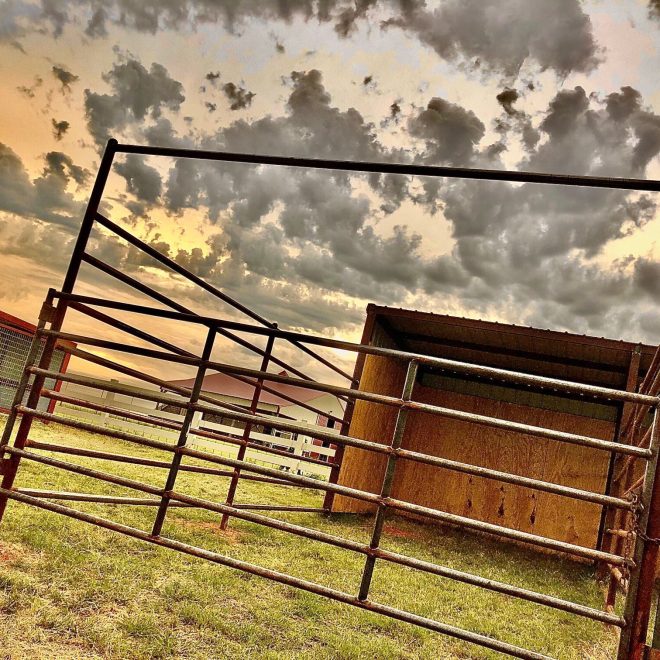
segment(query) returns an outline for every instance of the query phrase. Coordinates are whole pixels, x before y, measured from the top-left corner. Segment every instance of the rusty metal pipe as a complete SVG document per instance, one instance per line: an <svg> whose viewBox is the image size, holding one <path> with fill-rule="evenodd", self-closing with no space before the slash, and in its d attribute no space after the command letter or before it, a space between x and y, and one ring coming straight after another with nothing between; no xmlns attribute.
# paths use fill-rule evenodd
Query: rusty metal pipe
<svg viewBox="0 0 660 660"><path fill-rule="evenodd" d="M169 468L169 462L127 455L80 448L36 441L28 439L25 446L31 448L52 452L92 458L102 460L160 468ZM231 477L233 471L201 466L181 464L180 469L187 472L212 475L223 477ZM242 475L242 479L282 486L292 486L291 482L253 475ZM302 488L308 487L298 486Z"/></svg>
<svg viewBox="0 0 660 660"><path fill-rule="evenodd" d="M583 490L499 471L432 456L404 449L397 449L396 454L401 458L431 465L476 476L498 480L504 482L535 489L606 506L612 506L625 509L631 509L631 501L624 499ZM223 434L194 429L193 434L239 445L239 440ZM290 458L290 453L270 448L265 448L252 442L252 446L256 449ZM329 465L323 461L309 457L303 457L308 462L323 465ZM90 408L113 412L114 409L92 404ZM67 400L67 396L56 394L52 397L58 400ZM132 413L128 418L140 416ZM122 414L121 409L117 409L117 414ZM383 445L376 443L380 447L382 452ZM87 405L81 401L79 405Z"/></svg>
<svg viewBox="0 0 660 660"><path fill-rule="evenodd" d="M280 471L246 462L222 457L186 447L174 447L173 445L121 432L113 432L88 424L58 417L54 415L31 409L20 407L20 411L24 414L72 427L99 433L168 452L176 452L225 466L244 469L262 475L317 487L323 490L331 490L337 493L379 505L384 504L393 508L455 525L538 546L617 565L627 565L631 563L628 559L608 553L480 521L390 498L383 499L378 495L336 484L322 483L315 479L289 473L282 475Z"/></svg>
<svg viewBox="0 0 660 660"><path fill-rule="evenodd" d="M292 339L315 345L407 361L414 359L422 365L428 365L442 369L525 384L542 388L547 388L610 400L627 401L648 405L656 405L660 400L659 396L652 396L610 388L586 384L480 365L393 349L276 329L259 327L243 323L192 314L182 313L91 297L57 293L54 296L83 303L191 322L263 336L273 335L277 338Z"/></svg>

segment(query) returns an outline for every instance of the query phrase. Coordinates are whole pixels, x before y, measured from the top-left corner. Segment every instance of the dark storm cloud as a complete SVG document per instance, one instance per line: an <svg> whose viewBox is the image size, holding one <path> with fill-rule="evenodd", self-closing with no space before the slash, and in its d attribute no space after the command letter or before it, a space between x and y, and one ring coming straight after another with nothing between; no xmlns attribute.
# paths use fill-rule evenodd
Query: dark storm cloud
<svg viewBox="0 0 660 660"><path fill-rule="evenodd" d="M56 140L60 141L66 133L70 127L69 121L64 120L58 121L52 117L51 122L53 131L53 135Z"/></svg>
<svg viewBox="0 0 660 660"><path fill-rule="evenodd" d="M652 297L658 303L660 303L660 262L651 260L644 258L640 258L635 264L634 277L636 285L645 293Z"/></svg>
<svg viewBox="0 0 660 660"><path fill-rule="evenodd" d="M154 62L148 71L137 59L127 58L114 65L112 69L102 77L111 87L114 94L99 94L85 89L85 112L89 130L97 143L101 144L107 141L112 129L120 129L131 122L144 120L147 116L157 120L165 107L176 112L185 99L181 83L171 78L166 68L160 64Z"/></svg>
<svg viewBox="0 0 660 660"><path fill-rule="evenodd" d="M518 100L519 96L518 92L515 89L507 88L496 96L496 99L503 108L508 115L515 115L517 111L512 105Z"/></svg>
<svg viewBox="0 0 660 660"><path fill-rule="evenodd" d="M229 101L231 110L235 110L244 109L250 106L255 95L255 93L249 91L243 87L231 82L229 82L223 85L222 90Z"/></svg>
<svg viewBox="0 0 660 660"><path fill-rule="evenodd" d="M473 112L440 98L433 98L428 104L427 108L414 117L410 119L408 126L409 133L414 137L424 140L426 144L426 152L423 159L436 164L465 164L470 162L477 153L477 147L485 132L485 126Z"/></svg>
<svg viewBox="0 0 660 660"><path fill-rule="evenodd" d="M550 103L550 109L539 128L554 138L562 137L570 132L574 132L575 125L584 114L589 106L589 101L583 88L578 86L573 90L565 90L559 91L555 97Z"/></svg>
<svg viewBox="0 0 660 660"><path fill-rule="evenodd" d="M107 18L108 18L106 9L102 6L98 6L94 11L89 20L85 29L85 34L92 38L104 37L108 35L106 24Z"/></svg>
<svg viewBox="0 0 660 660"><path fill-rule="evenodd" d="M650 162L654 158L660 153L660 116L650 112L638 112L635 116L633 122L633 128L637 142L634 149L633 166L636 172L643 171Z"/></svg>
<svg viewBox="0 0 660 660"><path fill-rule="evenodd" d="M419 3L403 17L390 19L387 24L398 26L411 33L430 46L444 59L464 61L479 67L500 71L510 75L517 73L527 58L533 59L542 69L553 69L562 76L572 71L589 71L598 64L598 51L593 35L591 23L578 0L558 0L554 2L543 0L448 0L438 5Z"/></svg>
<svg viewBox="0 0 660 660"><path fill-rule="evenodd" d="M103 79L111 85L120 104L128 108L137 120L144 119L148 112L153 119L159 117L163 106L176 110L185 99L181 83L171 78L163 65L154 62L148 71L138 60L129 58L124 61L115 65L111 71Z"/></svg>
<svg viewBox="0 0 660 660"><path fill-rule="evenodd" d="M378 0L356 0L353 6L344 7L339 10L336 20L335 26L335 30L338 35L342 37L347 37L357 29L357 23L360 19L365 18L370 8L377 6Z"/></svg>
<svg viewBox="0 0 660 660"><path fill-rule="evenodd" d="M53 75L59 82L63 93L71 91L71 85L79 80L79 76L74 74L62 66L53 65L51 71Z"/></svg>
<svg viewBox="0 0 660 660"><path fill-rule="evenodd" d="M125 179L127 191L134 194L137 199L149 203L156 203L161 193L162 184L159 172L154 168L145 163L145 159L139 155L128 154L123 162L119 162L114 165L115 171Z"/></svg>
<svg viewBox="0 0 660 660"><path fill-rule="evenodd" d="M615 120L619 121L628 119L630 115L641 109L641 94L636 90L629 86L623 86L620 92L613 92L606 96L606 109L610 117Z"/></svg>

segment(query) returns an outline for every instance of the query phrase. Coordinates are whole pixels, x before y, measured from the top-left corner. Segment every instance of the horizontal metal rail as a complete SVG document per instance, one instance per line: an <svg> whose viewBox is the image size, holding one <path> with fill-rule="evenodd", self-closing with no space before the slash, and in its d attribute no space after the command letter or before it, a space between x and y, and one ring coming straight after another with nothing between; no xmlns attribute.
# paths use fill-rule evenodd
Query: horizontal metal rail
<svg viewBox="0 0 660 660"><path fill-rule="evenodd" d="M116 235L189 281L263 325L270 328L276 328L277 324L271 322L215 287L166 256L147 243L138 238L98 212L95 216L95 221ZM291 344L311 357L321 364L348 380L353 381L352 376L338 367L330 361L296 340L288 340Z"/></svg>
<svg viewBox="0 0 660 660"><path fill-rule="evenodd" d="M67 347L67 352L74 356L84 360L130 376L142 381L159 386L163 389L175 393L176 397L164 395L155 390L151 393L144 389L137 392L132 386L79 375L62 372L55 372L37 367L28 367L27 371L31 374L40 375L47 373L54 373L58 374L57 380L73 383L100 390L110 391L132 397L185 408L188 402L189 389L182 386L173 385L162 379L150 375L144 372L129 368L116 362L76 348ZM214 405L208 410L214 414L223 415L230 409L225 407L225 403L207 395L200 395L199 399ZM266 421L274 418L269 415L259 418ZM287 416L280 415L280 418L292 419Z"/></svg>
<svg viewBox="0 0 660 660"><path fill-rule="evenodd" d="M183 408L193 408L202 412L222 415L229 418L261 424L266 423L270 426L277 429L310 435L337 444L344 444L385 454L390 451L387 446L372 442L326 431L322 427L312 429L306 425L287 422L278 418L253 415L246 413L244 415L223 409L201 404L191 404L163 393L140 393L140 398ZM30 373L51 378L50 374L54 374L60 381L89 385L112 392L123 394L130 390L120 384L97 380L92 378L36 368L29 368ZM23 408L19 408L19 412L23 412Z"/></svg>
<svg viewBox="0 0 660 660"><path fill-rule="evenodd" d="M331 434L322 431L318 436L327 440L331 438L334 443L347 445L384 454L394 454L402 458L451 470L522 486L606 506L613 506L625 509L631 509L633 505L630 500L605 495L504 472L420 453L403 449L392 450L386 445L337 434ZM92 380L85 377L62 374L35 369L34 371L49 378L59 378L73 382L88 382ZM193 428L190 433L236 444L242 441L225 435ZM122 387L110 383L108 391L123 392ZM331 464L311 458L308 462L316 462L331 467L338 464ZM154 394L153 399L165 403L168 398ZM254 448L268 452L262 445L251 443ZM54 392L53 398L60 400L68 399ZM118 414L122 414L121 409L106 409L112 412L116 410ZM274 452L285 456L289 455L274 449ZM132 412L128 417L142 417ZM107 408L91 404L91 408ZM277 422L271 424L275 428L280 428ZM250 420L254 422L254 417L246 413ZM189 404L181 403L184 407Z"/></svg>
<svg viewBox="0 0 660 660"><path fill-rule="evenodd" d="M158 506L162 503L160 499L106 495L100 494L25 488L12 489L16 492L39 498L83 502L107 504L123 504L135 506ZM324 508L291 505L233 504L236 509L248 511L267 511L291 513L324 513ZM182 508L208 508L195 504L178 501L173 501L167 505Z"/></svg>
<svg viewBox="0 0 660 660"><path fill-rule="evenodd" d="M153 498L145 498L122 496L107 495L92 493L87 493L63 491L53 491L40 489L24 488L16 488L12 491L37 498L50 499L67 501L107 504L118 504L136 506L158 506L161 501ZM192 508L190 505L179 502L173 503L172 506L183 508Z"/></svg>
<svg viewBox="0 0 660 660"><path fill-rule="evenodd" d="M569 443L614 452L647 458L651 455L650 450L631 445L550 429L454 409L442 407L354 389L315 383L313 389L334 393L341 391L347 398L358 399L410 410L439 415L449 418ZM186 364L204 364L207 368L220 371L229 370L257 374L265 380L301 384L299 380L250 369L241 368L217 362L171 355L154 349L126 346L119 343L96 339L67 333L47 331L50 336L66 337L68 341L76 341L141 355L165 361L182 362ZM223 415L229 418L249 422L255 421L254 416L241 410L234 412L235 405ZM287 426L281 422L272 422L271 426L285 430L299 431L294 422ZM225 405L207 396L202 399L218 405ZM66 351L76 355L77 348L67 348ZM335 436L342 439L347 436ZM321 432L318 437L323 437Z"/></svg>
<svg viewBox="0 0 660 660"><path fill-rule="evenodd" d="M620 627L625 626L625 621L616 615L552 596L492 580L379 548L372 548L367 544L349 540L319 531L276 519L244 512L248 510L264 510L287 511L288 509L274 504L271 508L258 505L230 505L216 503L170 490L169 495L173 501L183 505L212 511L345 549L457 581L536 603ZM32 453L14 449L15 454L28 459L71 472L81 474L136 490L156 495L155 488L142 482L97 471L54 459L46 459ZM31 494L36 497L51 497L51 491L37 491L36 496L27 489L16 489L16 492ZM303 508L292 507L292 511L302 512ZM145 498L138 498L142 504ZM152 499L147 502L159 502ZM57 499L70 499L63 497Z"/></svg>
<svg viewBox="0 0 660 660"><path fill-rule="evenodd" d="M172 384L160 378L150 375L143 371L131 368L117 362L71 346L66 346L63 351L88 362L102 366L139 380L155 385L164 390L176 393L181 399L169 401L173 405L181 405L188 401L189 388ZM212 413L223 415L226 411L235 410L244 410L242 407L227 403L202 393L198 398L206 403L213 405ZM148 400L157 400L150 397L144 390L136 392L134 388L124 385L121 393L137 398ZM28 372L37 374L37 367L29 367ZM110 386L104 387L95 386L95 389L104 389L111 392ZM285 419L294 419L281 413L279 417ZM266 415L263 419L271 419L271 415ZM97 384L106 382L97 379ZM261 415L263 411L258 411L256 415ZM66 380L63 375L59 380ZM94 380L89 378L90 382Z"/></svg>
<svg viewBox="0 0 660 660"><path fill-rule="evenodd" d="M292 339L305 343L354 352L406 361L415 360L421 364L433 366L442 369L545 388L581 394L587 396L611 400L638 403L648 405L657 405L660 401L660 397L599 386L573 382L559 379L513 371L416 353L288 331L259 327L243 323L219 319L212 317L188 314L127 303L65 293L55 292L54 297L98 306L190 322L264 336L272 335L277 338Z"/></svg>
<svg viewBox="0 0 660 660"><path fill-rule="evenodd" d="M521 648L480 634L465 630L388 606L370 601L360 601L355 596L279 572L160 536L155 537L141 530L108 520L54 503L6 489L0 487L0 494L14 500L57 513L160 546L170 548L186 554L272 580L282 584L300 589L372 612L415 625L525 660L553 660L547 656Z"/></svg>
<svg viewBox="0 0 660 660"><path fill-rule="evenodd" d="M31 448L56 453L60 453L122 463L169 469L172 463L168 462L128 455L81 448L27 439L25 446ZM181 471L201 474L205 474L223 477L232 477L234 471L202 466L181 464L179 468ZM257 475L245 474L241 478L250 481L267 483L271 485L282 486L289 486L296 485L284 480L274 479ZM311 487L303 486L295 486L301 488L317 489Z"/></svg>
<svg viewBox="0 0 660 660"><path fill-rule="evenodd" d="M454 525L553 550L618 565L631 565L630 559L609 553L469 518L391 498L383 498L376 494L332 483L321 483L316 479L290 473L283 474L278 470L264 467L242 460L236 460L215 455L185 446L179 447L170 444L125 433L112 431L90 424L75 421L21 406L17 410L23 414L63 425L109 436L172 453L178 453L218 464L250 471L262 475L307 485L378 505L382 505ZM11 453L14 449L5 447L5 451Z"/></svg>
<svg viewBox="0 0 660 660"><path fill-rule="evenodd" d="M270 165L317 170L331 170L381 174L389 174L424 177L469 179L584 187L649 191L660 191L660 180L559 174L427 165L384 162L352 161L291 157L166 147L149 146L118 143L115 148L116 153L127 153L188 159L262 165Z"/></svg>

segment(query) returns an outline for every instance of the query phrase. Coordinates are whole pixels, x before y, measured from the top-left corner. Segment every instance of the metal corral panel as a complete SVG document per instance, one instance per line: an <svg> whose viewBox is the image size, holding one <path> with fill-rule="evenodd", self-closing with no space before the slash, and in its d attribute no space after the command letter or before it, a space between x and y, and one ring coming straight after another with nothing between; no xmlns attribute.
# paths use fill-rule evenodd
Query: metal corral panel
<svg viewBox="0 0 660 660"><path fill-rule="evenodd" d="M11 407L33 337L35 328L26 322L20 322L22 327L17 327L19 319L3 314L0 318L0 410L8 411ZM67 356L63 351L56 349L53 359L52 368L58 371L66 371ZM54 405L47 399L41 399L38 406L38 410L47 410ZM44 386L48 389L56 389L57 383L52 379L47 379ZM23 399L24 405L29 394L29 387Z"/></svg>

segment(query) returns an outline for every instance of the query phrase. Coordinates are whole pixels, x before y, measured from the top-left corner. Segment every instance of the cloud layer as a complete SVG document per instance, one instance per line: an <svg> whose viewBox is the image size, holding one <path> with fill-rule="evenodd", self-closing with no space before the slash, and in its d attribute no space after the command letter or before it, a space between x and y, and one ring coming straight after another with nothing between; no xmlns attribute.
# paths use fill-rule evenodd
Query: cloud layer
<svg viewBox="0 0 660 660"><path fill-rule="evenodd" d="M380 22L381 29L400 29L432 48L442 59L455 60L471 68L497 71L509 75L518 71L526 60L532 60L542 69L552 69L562 76L572 71L589 71L598 64L599 56L590 21L578 0L557 0L551 3L544 0L446 0L441 4L419 0L202 0L111 0L100 5L94 0L79 0L68 3L55 3L50 0L41 0L40 7L21 0L9 0L0 38L16 40L25 34L25 22L50 30L54 36L59 37L67 25L81 20L86 23L85 34L92 39L107 37L109 24L151 34L164 30L194 29L205 24L220 24L233 33L252 20L287 23L300 20L331 24L339 38L350 38L361 26ZM652 1L649 12L657 10Z"/></svg>
<svg viewBox="0 0 660 660"><path fill-rule="evenodd" d="M516 321L593 332L649 336L657 293L650 283L657 263L642 257L618 261L606 269L595 262L607 245L644 227L656 214L655 198L624 192L454 180L412 180L401 177L350 177L346 175L176 161L165 175L133 156L115 167L124 180L136 215L158 207L174 217L204 208L213 233L205 246L186 251L156 238L159 248L197 274L258 306L267 304L256 292L266 291L284 307L289 296L326 326L340 327L354 317L355 305L364 300L406 305L440 296L455 306L476 313L506 316L506 309L517 309ZM160 110L169 105L175 116L184 96L184 89L162 69L149 69L168 83L158 95L145 94L145 86L120 83L127 71L153 76L142 64L128 60L107 75L115 93L104 97L109 107L130 108L128 113L104 115L102 135L130 130L142 140L161 145L183 145L235 151L281 153L321 157L501 167L500 155L518 139L527 146L518 167L535 171L644 177L645 169L660 150L660 118L646 108L639 92L628 86L600 98L588 95L582 87L560 90L536 119L515 108L521 94L510 87L497 96L503 112L496 122L499 142L485 143L486 125L472 110L437 96L407 115L405 125L411 147L405 151L384 147L375 128L355 108L337 109L319 70L292 71L285 116L236 121L214 133L181 134ZM450 223L451 249L427 250L421 232L401 223L383 231L379 224L405 204L415 205L430 221ZM330 317L319 316L313 291L354 301L329 307ZM87 95L91 132L100 124L90 91Z"/></svg>
<svg viewBox="0 0 660 660"><path fill-rule="evenodd" d="M483 99L461 98L437 84L422 98L383 97L383 116L375 118L358 103L339 98L320 68L297 66L283 77L281 106L253 116L265 95L257 81L205 62L195 83L160 63L125 52L92 84L79 72L49 61L47 72L19 88L25 98L38 99L48 79L65 110L82 101L86 130L98 152L110 136L155 145L329 158L502 168L506 157L516 168L544 172L644 177L660 151L660 118L634 86L592 91L586 83L606 55L596 42L592 22L579 0L445 0L439 3L416 0L195 0L34 3L9 0L0 23L0 40L17 43L31 31L48 29L56 39L80 24L93 48L119 29L131 34L200 30L214 24L236 35L253 21L265 25L315 22L332 29L343 46L366 29L415 41L437 62L483 83ZM658 214L656 197L625 192L441 179L347 174L129 157L119 159L112 170L121 192L106 201L106 211L124 220L162 252L269 317L295 327L344 329L360 321L365 301L501 318L521 323L657 341L660 337L658 262L645 252L616 258L606 256L614 243L641 233ZM40 155L41 170L35 177L9 145L0 145L0 234L8 253L39 259L39 243L48 229L56 232L59 248L48 257L59 268L83 210L77 191L88 175L66 152L76 126L72 117L53 107L47 120L58 150ZM120 242L94 237L94 249L113 264L183 298L198 299L149 260ZM375 100L381 94L381 80L368 69L352 72L358 93ZM534 96L535 86L519 73L529 67L553 89ZM202 228L206 237L191 249L188 235Z"/></svg>

